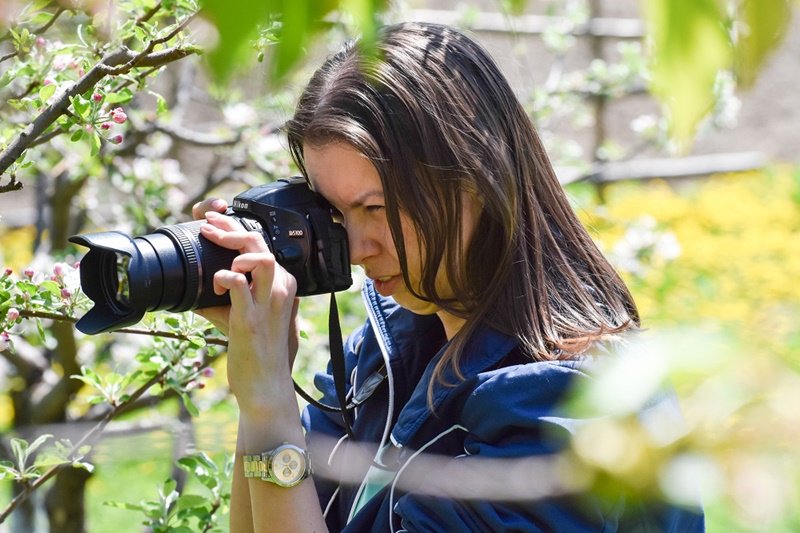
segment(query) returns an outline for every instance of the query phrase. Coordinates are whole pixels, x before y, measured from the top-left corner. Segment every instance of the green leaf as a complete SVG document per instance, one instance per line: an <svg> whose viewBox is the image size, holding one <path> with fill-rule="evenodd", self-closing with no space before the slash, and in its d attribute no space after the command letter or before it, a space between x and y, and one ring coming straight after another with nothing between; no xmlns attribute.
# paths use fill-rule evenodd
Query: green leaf
<svg viewBox="0 0 800 533"><path fill-rule="evenodd" d="M201 335L190 335L187 339L191 345L195 348L202 348L207 345L205 338Z"/></svg>
<svg viewBox="0 0 800 533"><path fill-rule="evenodd" d="M193 529L187 526L178 526L176 527L172 527L169 529L170 533L194 533Z"/></svg>
<svg viewBox="0 0 800 533"><path fill-rule="evenodd" d="M94 465L90 463L75 460L70 464L75 468L81 469L91 473L94 471Z"/></svg>
<svg viewBox="0 0 800 533"><path fill-rule="evenodd" d="M206 57L213 76L219 82L227 81L232 72L233 67L247 49L247 45L254 37L258 24L266 22L270 14L278 11L281 0L240 0L234 4L227 0L201 0L201 13L216 27L219 37L216 47ZM299 4L304 4L309 0L291 0Z"/></svg>
<svg viewBox="0 0 800 533"><path fill-rule="evenodd" d="M36 326L38 335L40 340L44 343L46 340L46 333L44 327L44 326L41 320L37 318L35 321Z"/></svg>
<svg viewBox="0 0 800 533"><path fill-rule="evenodd" d="M141 505L131 504L126 502L110 501L104 501L103 505L110 507L128 510L137 511L142 511L145 509Z"/></svg>
<svg viewBox="0 0 800 533"><path fill-rule="evenodd" d="M102 145L102 139L100 135L96 130L90 134L90 138L92 142L91 149L91 155L96 156L99 152Z"/></svg>
<svg viewBox="0 0 800 533"><path fill-rule="evenodd" d="M9 69L4 72L0 77L0 88L2 88L9 84L9 83L15 79L15 75L14 71Z"/></svg>
<svg viewBox="0 0 800 533"><path fill-rule="evenodd" d="M28 444L24 439L14 438L11 441L12 452L16 461L19 470L24 470L27 459L27 450Z"/></svg>
<svg viewBox="0 0 800 533"><path fill-rule="evenodd" d="M87 119L91 110L91 102L79 95L78 96L70 97L73 109L82 119Z"/></svg>
<svg viewBox="0 0 800 533"><path fill-rule="evenodd" d="M133 98L134 94L131 90L127 88L123 88L123 89L110 93L105 96L105 103L110 104L124 104L130 102Z"/></svg>
<svg viewBox="0 0 800 533"><path fill-rule="evenodd" d="M527 4L527 0L502 0L502 5L505 11L509 12L512 15L519 15L523 14L524 9L526 4Z"/></svg>
<svg viewBox="0 0 800 533"><path fill-rule="evenodd" d="M60 296L61 288L57 282L50 280L46 280L41 282L39 286L40 293L48 293L54 296Z"/></svg>
<svg viewBox="0 0 800 533"><path fill-rule="evenodd" d="M199 507L203 507L207 506L209 502L208 498L199 495L191 494L184 494L178 499L177 504L177 509L190 509Z"/></svg>
<svg viewBox="0 0 800 533"><path fill-rule="evenodd" d="M725 17L717 0L645 0L644 10L652 43L652 72L651 91L661 102L670 121L671 135L680 147L685 147L692 139L698 123L713 107L715 81L719 72L730 67L732 63L732 46L724 26Z"/></svg>
<svg viewBox="0 0 800 533"><path fill-rule="evenodd" d="M199 410L192 400L188 394L184 393L180 393L181 398L185 407L190 414L195 417L199 416Z"/></svg>
<svg viewBox="0 0 800 533"><path fill-rule="evenodd" d="M387 3L383 0L341 0L340 11L347 13L352 17L354 25L351 33L361 36L362 45L366 50L370 50L375 39L378 25L376 14L385 9ZM325 13L319 16L322 18L326 13Z"/></svg>
<svg viewBox="0 0 800 533"><path fill-rule="evenodd" d="M739 3L740 25L736 47L735 67L738 78L742 86L749 86L753 84L760 69L769 53L781 42L785 35L791 16L791 0L745 0Z"/></svg>
<svg viewBox="0 0 800 533"><path fill-rule="evenodd" d="M156 112L157 116L162 117L169 112L168 106L165 98L161 94L151 91L147 91L156 98L157 106Z"/></svg>
<svg viewBox="0 0 800 533"><path fill-rule="evenodd" d="M30 443L27 450L27 454L29 455L33 453L40 447L49 439L54 436L51 434L43 434L35 439L32 443Z"/></svg>
<svg viewBox="0 0 800 533"><path fill-rule="evenodd" d="M43 85L39 90L38 96L44 105L55 93L57 87L53 84L49 84L47 85Z"/></svg>

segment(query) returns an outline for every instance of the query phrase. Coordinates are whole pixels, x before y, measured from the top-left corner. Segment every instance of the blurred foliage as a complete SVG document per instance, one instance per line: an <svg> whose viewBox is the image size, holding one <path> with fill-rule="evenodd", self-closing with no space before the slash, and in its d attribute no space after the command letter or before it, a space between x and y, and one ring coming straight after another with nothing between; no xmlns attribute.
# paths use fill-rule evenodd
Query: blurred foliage
<svg viewBox="0 0 800 533"><path fill-rule="evenodd" d="M145 388L151 402L170 396L182 399L183 409L194 417L227 400L223 372L214 373L213 331L193 315L148 314L138 334L164 334L152 342L139 335L65 339L57 323L73 320L90 305L77 286L73 264L79 253L64 242L67 234L112 227L135 235L185 219L193 201L212 194L228 198L246 187L293 172L278 132L295 96L294 80L305 79L315 47L335 49L344 38L361 35L368 43L379 22L394 17L386 0L249 0L235 3L213 0L35 1L0 5L0 186L12 192L24 184L38 184L39 227L0 228L0 277L0 351L9 362L0 403L0 427L9 433L18 430L20 397L35 402L68 383L82 388L69 396L57 420L95 421L100 407L112 414ZM798 331L797 259L788 247L797 234L800 172L777 168L772 174L719 177L707 182L609 186L607 204L581 203L607 252L622 269L640 303L646 325L659 328L691 325L693 333L665 341L683 357L646 356L624 368L641 371L638 390L619 386L614 367L597 386L636 393L609 424L591 427L576 439L575 453L601 486L606 479L626 478L635 492L655 488L679 498L687 476L710 483L705 492L738 512L729 514L733 524L760 523L780 527L796 496L772 475L780 471L797 480L796 462L785 458L786 443L798 441L789 428L800 426L784 406L796 404ZM603 161L634 156L609 141L587 157L572 140L549 134L565 119L582 128L592 125L588 101L624 97L646 81L666 106L665 117L639 117L632 126L648 145L668 149L671 137L686 145L703 115L715 125L730 123L734 88L749 84L785 32L790 10L788 0L744 1L730 12L715 0L645 0L650 35L647 43L620 43L617 62L597 60L579 70L552 69L546 86L521 95L557 163L587 168L596 155ZM222 468L200 455L179 462L212 496L195 497L168 481L157 487L158 496L117 505L143 514L150 528L214 526L226 505ZM14 461L3 463L0 477L38 481L52 463L91 468L82 445L71 454L69 443L32 438L12 441ZM649 387L673 379L685 398L688 427L686 435L653 435L630 421ZM328 356L327 298L306 298L301 307L302 344L294 376L309 391L313 372L324 369ZM555 1L551 12L564 18L542 37L558 63L574 45L591 12L586 1ZM338 296L344 332L364 322L357 288ZM500 0L505 13L521 14L530 1ZM177 402L166 401L151 410L174 419ZM202 51L215 84L201 92L207 81L198 56ZM590 185L571 188L580 199L594 198ZM40 461L32 456L57 442ZM764 490L752 496L750 485Z"/></svg>
<svg viewBox="0 0 800 533"><path fill-rule="evenodd" d="M618 184L608 189L605 204L597 204L591 191L572 187L585 222L628 281L639 304L646 332L601 364L596 382L578 394L574 405L582 414L600 417L576 433L574 453L597 489L621 482L635 495L659 492L678 502L703 501L709 513L709 531L795 531L800 524L800 463L795 450L800 437L800 414L794 408L800 401L800 286L796 282L800 272L797 244L800 233L800 168L778 166L764 171L712 176L705 180ZM652 397L664 386L677 388L685 423L675 424L676 411L668 406L652 405Z"/></svg>
<svg viewBox="0 0 800 533"><path fill-rule="evenodd" d="M713 108L715 80L721 74L732 69L742 86L752 85L767 56L783 38L792 12L792 0L746 0L739 2L725 2L717 0L643 0L643 11L647 21L652 73L651 91L663 104L670 122L671 133L678 146L684 149L689 147L700 122Z"/></svg>
<svg viewBox="0 0 800 533"><path fill-rule="evenodd" d="M779 356L800 371L796 355L800 350L800 285L793 280L800 278L800 257L797 253L797 237L800 233L800 214L798 170L785 166L778 166L764 172L751 172L716 176L712 179L677 183L621 184L609 189L606 205L591 206L587 220L608 254L624 273L637 298L645 325L670 326L681 324L721 326L765 352Z"/></svg>

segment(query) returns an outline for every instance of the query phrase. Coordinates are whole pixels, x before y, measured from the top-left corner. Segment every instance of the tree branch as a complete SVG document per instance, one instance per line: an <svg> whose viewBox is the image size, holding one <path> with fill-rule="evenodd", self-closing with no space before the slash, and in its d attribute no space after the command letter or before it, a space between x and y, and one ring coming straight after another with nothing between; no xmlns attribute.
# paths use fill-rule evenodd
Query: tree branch
<svg viewBox="0 0 800 533"><path fill-rule="evenodd" d="M23 183L16 180L16 174L11 174L10 178L8 183L4 185L0 185L0 193L2 193L19 190L23 189Z"/></svg>
<svg viewBox="0 0 800 533"><path fill-rule="evenodd" d="M16 137L0 155L0 176L4 173L40 135L60 117L66 113L70 104L70 98L84 93L94 87L100 80L109 75L117 75L126 73L135 67L159 67L183 58L198 52L199 48L192 46L177 46L156 52L137 54L127 48L122 48L107 55L81 78L36 117L33 122Z"/></svg>
<svg viewBox="0 0 800 533"><path fill-rule="evenodd" d="M231 146L237 144L241 139L241 134L229 137L221 137L216 135L192 131L181 126L175 125L169 125L158 122L152 122L149 129L163 133L175 139L197 146L213 147L216 146Z"/></svg>
<svg viewBox="0 0 800 533"><path fill-rule="evenodd" d="M148 21L160 10L162 6L162 2L160 0L155 6L141 16L136 20L136 25L139 26Z"/></svg>
<svg viewBox="0 0 800 533"><path fill-rule="evenodd" d="M39 35L45 32L54 24L61 14L68 10L67 8L63 7L59 7L53 15L51 19L40 27L31 31L31 33L35 35ZM17 56L19 52L15 51L0 58L0 63ZM7 40L11 34L9 31L0 41Z"/></svg>
<svg viewBox="0 0 800 533"><path fill-rule="evenodd" d="M172 332L155 330L151 330L140 328L122 328L115 330L115 333L123 333L168 338L179 340L189 340L189 336L183 334ZM45 319L75 323L79 320L74 317L62 314L28 310L21 310L20 315L24 317ZM216 337L204 337L205 342L210 345L215 345L225 347L227 346L227 340Z"/></svg>

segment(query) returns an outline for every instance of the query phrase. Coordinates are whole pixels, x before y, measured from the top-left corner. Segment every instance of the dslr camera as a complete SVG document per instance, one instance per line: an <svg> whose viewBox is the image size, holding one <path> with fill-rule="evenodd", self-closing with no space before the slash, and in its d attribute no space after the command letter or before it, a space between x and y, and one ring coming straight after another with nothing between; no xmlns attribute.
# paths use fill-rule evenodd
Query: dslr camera
<svg viewBox="0 0 800 533"><path fill-rule="evenodd" d="M202 236L199 229L205 220L160 227L150 234L133 238L118 230L74 236L69 241L90 248L81 261L80 276L82 289L95 305L75 325L82 333L93 334L119 329L139 322L146 312L162 310L177 312L229 304L229 294L218 295L213 292L213 276L219 269L229 269L238 252L215 245ZM331 207L323 197L313 192L302 178L294 177L255 187L236 196L227 214L239 221L247 230L260 232L280 265L296 278L298 297L345 290L352 284L346 230L331 217Z"/></svg>

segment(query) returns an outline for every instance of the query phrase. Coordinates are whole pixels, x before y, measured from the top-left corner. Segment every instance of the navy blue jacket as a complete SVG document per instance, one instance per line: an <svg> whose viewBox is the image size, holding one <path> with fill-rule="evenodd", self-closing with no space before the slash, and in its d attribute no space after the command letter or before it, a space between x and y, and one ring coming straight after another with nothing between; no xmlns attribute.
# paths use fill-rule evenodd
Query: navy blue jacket
<svg viewBox="0 0 800 533"><path fill-rule="evenodd" d="M433 414L428 404L428 383L446 339L438 317L416 315L398 306L393 300L380 297L368 281L363 290L369 316L368 322L345 341L345 355L351 398L359 401L353 426L356 445L345 436L341 416L310 406L302 413L315 470L328 472L314 478L330 531L356 532L421 531L560 531L660 531L689 532L705 530L702 512L621 498L611 503L588 494L535 497L535 481L510 498L503 491L514 493L514 482L525 477L527 465L482 467L481 459L551 458L568 445L570 431L579 421L564 416L559 405L576 381L588 378L583 361L535 362L520 355L516 340L491 329L480 331L470 342L461 359L461 380L450 370L443 376L448 386L437 383L433 389ZM473 494L470 482L461 482L464 473L474 470L479 479L493 479L500 496L488 497L478 483ZM322 403L337 405L333 379L330 374L317 374L315 384L323 394ZM376 454L372 467L362 459L365 448ZM350 483L332 479L330 473L341 470ZM427 456L441 459L432 467L423 461ZM544 491L554 488L543 478ZM454 498L453 485L463 490ZM330 442L338 438L339 443L333 450ZM531 477L547 471L532 470Z"/></svg>

